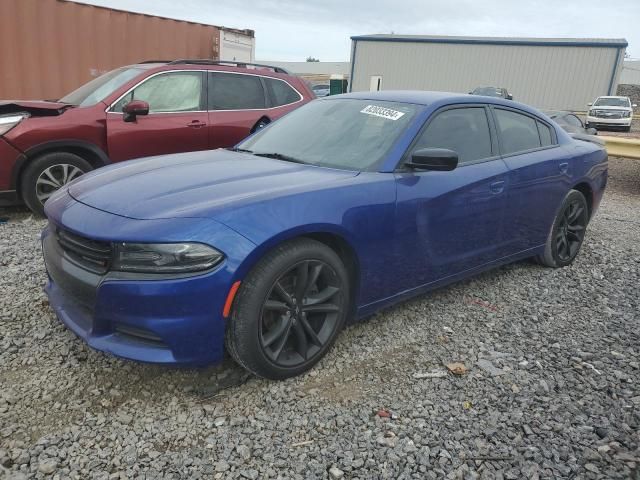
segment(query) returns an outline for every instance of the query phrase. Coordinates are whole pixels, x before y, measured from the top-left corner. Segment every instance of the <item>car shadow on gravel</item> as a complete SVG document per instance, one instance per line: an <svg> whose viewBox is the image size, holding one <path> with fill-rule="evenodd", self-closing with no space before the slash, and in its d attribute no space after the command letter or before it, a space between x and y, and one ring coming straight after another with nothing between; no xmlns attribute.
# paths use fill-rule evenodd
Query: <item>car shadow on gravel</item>
<svg viewBox="0 0 640 480"><path fill-rule="evenodd" d="M13 207L0 207L0 224L8 221L13 221L26 218L33 215L26 207L22 206L17 206Z"/></svg>

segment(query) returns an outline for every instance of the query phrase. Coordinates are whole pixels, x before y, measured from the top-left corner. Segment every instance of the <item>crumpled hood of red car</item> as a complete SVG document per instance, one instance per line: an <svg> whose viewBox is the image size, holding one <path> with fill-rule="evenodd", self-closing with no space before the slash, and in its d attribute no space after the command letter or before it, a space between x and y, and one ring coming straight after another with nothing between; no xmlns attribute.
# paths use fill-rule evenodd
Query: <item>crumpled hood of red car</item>
<svg viewBox="0 0 640 480"><path fill-rule="evenodd" d="M60 115L68 108L72 106L65 103L41 100L35 101L13 100L0 100L0 115L23 112L27 112L34 116L51 116Z"/></svg>

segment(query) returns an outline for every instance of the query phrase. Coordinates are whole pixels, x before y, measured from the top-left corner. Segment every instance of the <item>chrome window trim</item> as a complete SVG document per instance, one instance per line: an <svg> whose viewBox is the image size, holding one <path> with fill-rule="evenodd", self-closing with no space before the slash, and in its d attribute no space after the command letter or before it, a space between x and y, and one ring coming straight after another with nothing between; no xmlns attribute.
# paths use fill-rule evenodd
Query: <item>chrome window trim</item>
<svg viewBox="0 0 640 480"><path fill-rule="evenodd" d="M190 72L219 73L239 75L246 75L253 76L265 79L270 79L282 81L295 91L300 97L298 101L274 107L254 109L209 110L160 112L149 112L148 115L165 114L190 114L197 113L220 112L245 111L269 111L288 106L295 105L304 101L304 96L295 87L285 80L273 77L253 73L235 72L217 70L195 69L181 69L177 70L166 70L155 73L141 80L116 99L105 109L105 113L110 113L119 115L123 115L123 112L110 111L119 101L145 82L159 75L180 72ZM265 100L267 97L267 93L265 90ZM208 97L206 103L208 107ZM208 77L204 81L208 81Z"/></svg>

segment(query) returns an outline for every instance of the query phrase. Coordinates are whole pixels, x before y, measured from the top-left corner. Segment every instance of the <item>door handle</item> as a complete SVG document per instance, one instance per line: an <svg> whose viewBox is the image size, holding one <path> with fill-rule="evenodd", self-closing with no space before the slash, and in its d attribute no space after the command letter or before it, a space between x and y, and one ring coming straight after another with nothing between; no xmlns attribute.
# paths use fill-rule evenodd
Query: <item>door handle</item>
<svg viewBox="0 0 640 480"><path fill-rule="evenodd" d="M558 165L559 169L561 173L566 174L568 171L569 166L568 162L563 162Z"/></svg>
<svg viewBox="0 0 640 480"><path fill-rule="evenodd" d="M490 188L491 192L495 194L499 194L503 192L505 183L504 181L497 181L490 184Z"/></svg>
<svg viewBox="0 0 640 480"><path fill-rule="evenodd" d="M198 120L194 120L187 124L188 127L195 128L199 128L205 126L205 123Z"/></svg>

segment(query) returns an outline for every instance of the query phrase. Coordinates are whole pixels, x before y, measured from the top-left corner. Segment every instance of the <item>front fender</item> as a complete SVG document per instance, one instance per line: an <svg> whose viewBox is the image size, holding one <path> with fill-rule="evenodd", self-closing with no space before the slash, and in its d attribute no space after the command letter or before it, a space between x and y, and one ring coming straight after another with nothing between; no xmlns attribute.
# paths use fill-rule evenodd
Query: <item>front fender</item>
<svg viewBox="0 0 640 480"><path fill-rule="evenodd" d="M239 266L236 272L237 279L243 279L266 254L278 246L288 241L301 237L322 234L328 234L345 242L354 254L356 262L359 266L360 262L356 245L356 240L350 232L338 225L318 223L316 224L307 224L298 226L285 231L280 232L273 236L268 238L256 247Z"/></svg>
<svg viewBox="0 0 640 480"><path fill-rule="evenodd" d="M339 238L350 247L359 266L359 285L368 285L366 289L356 293L359 303L364 304L388 294L388 286L382 277L392 256L395 219L396 188L394 174L378 173L362 173L345 184L316 191L305 192L242 206L217 213L213 218L240 233L257 246L238 269L238 275L244 277L267 252L283 242L298 237L313 234L329 234Z"/></svg>

